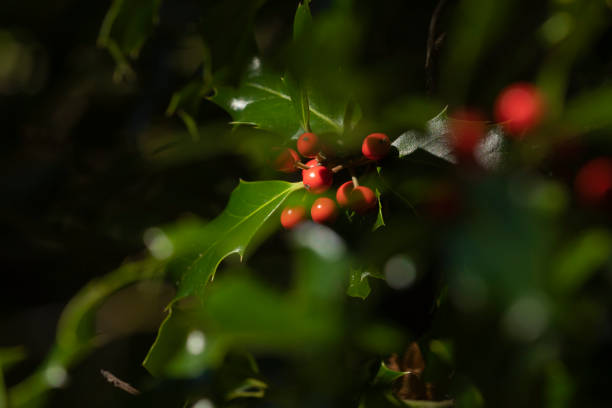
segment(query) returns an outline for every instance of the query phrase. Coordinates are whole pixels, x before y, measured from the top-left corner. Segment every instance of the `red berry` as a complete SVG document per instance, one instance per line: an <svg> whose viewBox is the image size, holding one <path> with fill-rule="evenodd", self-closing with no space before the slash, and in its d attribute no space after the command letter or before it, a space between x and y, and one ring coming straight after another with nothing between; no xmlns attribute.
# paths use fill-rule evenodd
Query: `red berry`
<svg viewBox="0 0 612 408"><path fill-rule="evenodd" d="M306 166L311 167L319 166L320 164L317 159L312 159L307 162L306 161Z"/></svg>
<svg viewBox="0 0 612 408"><path fill-rule="evenodd" d="M377 199L375 194L370 188L363 186L357 186L353 191L352 196L354 201L352 205L353 210L358 213L364 213L372 209L376 206Z"/></svg>
<svg viewBox="0 0 612 408"><path fill-rule="evenodd" d="M340 186L337 191L336 198L338 204L342 207L350 208L351 209L358 213L364 213L376 206L376 196L370 188L363 186L354 187L353 181L348 181Z"/></svg>
<svg viewBox="0 0 612 408"><path fill-rule="evenodd" d="M295 164L299 161L299 156L295 150L288 148L283 148L276 158L274 162L274 166L276 170L287 173L290 173L296 170Z"/></svg>
<svg viewBox="0 0 612 408"><path fill-rule="evenodd" d="M282 212L280 218L282 226L287 229L291 229L303 221L305 217L305 209L299 205L294 207L285 207Z"/></svg>
<svg viewBox="0 0 612 408"><path fill-rule="evenodd" d="M337 208L335 203L332 199L325 197L319 197L313 204L311 210L311 216L314 222L321 223L331 223L335 221L337 213Z"/></svg>
<svg viewBox="0 0 612 408"><path fill-rule="evenodd" d="M608 158L596 158L585 164L579 171L575 180L575 188L580 197L584 200L590 202L596 202L602 200L612 188L612 160Z"/></svg>
<svg viewBox="0 0 612 408"><path fill-rule="evenodd" d="M340 186L337 191L336 196L336 200L340 207L350 207L351 198L351 194L354 190L354 186L353 181L347 181Z"/></svg>
<svg viewBox="0 0 612 408"><path fill-rule="evenodd" d="M485 122L483 117L479 111L464 109L454 112L450 117L449 124L451 141L454 151L461 157L472 157L474 151L484 136L485 130Z"/></svg>
<svg viewBox="0 0 612 408"><path fill-rule="evenodd" d="M326 167L321 165L315 160L311 160L305 165L310 166L314 166L303 170L302 173L304 186L312 193L318 194L327 190L333 184L333 173Z"/></svg>
<svg viewBox="0 0 612 408"><path fill-rule="evenodd" d="M382 133L372 133L365 138L362 145L362 152L365 157L371 160L379 160L383 158L388 152L391 144L388 136Z"/></svg>
<svg viewBox="0 0 612 408"><path fill-rule="evenodd" d="M544 113L544 101L542 95L536 87L528 83L517 83L509 86L502 91L497 98L495 105L495 112L496 120L502 124L508 133L519 136L523 133L529 130L539 123Z"/></svg>
<svg viewBox="0 0 612 408"><path fill-rule="evenodd" d="M319 139L317 135L313 133L304 133L298 138L297 143L297 148L300 154L301 154L305 157L309 157L310 158L314 157L319 153L320 149Z"/></svg>

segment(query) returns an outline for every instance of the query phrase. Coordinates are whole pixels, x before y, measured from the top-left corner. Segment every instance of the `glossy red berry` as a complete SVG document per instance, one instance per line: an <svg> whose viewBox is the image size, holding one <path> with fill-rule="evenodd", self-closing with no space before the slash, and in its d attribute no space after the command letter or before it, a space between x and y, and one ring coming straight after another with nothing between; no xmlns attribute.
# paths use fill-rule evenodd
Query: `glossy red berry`
<svg viewBox="0 0 612 408"><path fill-rule="evenodd" d="M290 229L294 227L300 223L305 219L305 209L300 206L296 206L292 207L285 207L282 212L280 218L282 226L286 229Z"/></svg>
<svg viewBox="0 0 612 408"><path fill-rule="evenodd" d="M354 187L353 181L348 181L339 187L336 194L336 200L340 206L351 209L358 213L364 213L376 206L376 195L371 189L365 186Z"/></svg>
<svg viewBox="0 0 612 408"><path fill-rule="evenodd" d="M333 184L333 173L326 167L320 164L315 160L311 160L305 165L310 166L314 166L303 170L302 173L304 186L312 193L317 194L324 192Z"/></svg>
<svg viewBox="0 0 612 408"><path fill-rule="evenodd" d="M486 128L483 115L477 111L469 109L463 109L454 112L450 117L449 122L450 137L452 146L457 155L461 157L469 157L473 156L474 151L484 136Z"/></svg>
<svg viewBox="0 0 612 408"><path fill-rule="evenodd" d="M339 206L347 209L350 205L351 199L351 194L354 190L354 186L353 181L347 181L340 186L337 191L336 196L336 200Z"/></svg>
<svg viewBox="0 0 612 408"><path fill-rule="evenodd" d="M596 158L585 164L579 171L575 180L575 189L580 198L588 202L596 202L605 198L606 194L612 190L612 160L608 158Z"/></svg>
<svg viewBox="0 0 612 408"><path fill-rule="evenodd" d="M311 208L311 216L313 221L319 223L331 223L335 221L337 214L337 207L335 203L332 199L325 197L319 197L313 204Z"/></svg>
<svg viewBox="0 0 612 408"><path fill-rule="evenodd" d="M310 168L313 167L320 165L319 161L316 159L312 159L307 162L306 161L306 166Z"/></svg>
<svg viewBox="0 0 612 408"><path fill-rule="evenodd" d="M365 157L371 160L379 160L383 158L389 151L391 144L388 136L382 133L372 133L365 138L362 144L362 152Z"/></svg>
<svg viewBox="0 0 612 408"><path fill-rule="evenodd" d="M372 209L376 206L377 199L375 194L370 188L363 186L357 186L353 191L352 196L354 201L352 205L353 210L358 213L364 213Z"/></svg>
<svg viewBox="0 0 612 408"><path fill-rule="evenodd" d="M517 83L509 86L502 91L497 98L495 105L495 114L496 120L502 124L507 132L513 135L520 136L525 132L531 129L538 124L542 117L544 112L544 99L540 92L534 85L527 83Z"/></svg>
<svg viewBox="0 0 612 408"><path fill-rule="evenodd" d="M274 162L274 166L276 170L287 173L290 173L296 170L295 164L299 161L299 156L295 150L288 148L282 148L280 153L277 156Z"/></svg>
<svg viewBox="0 0 612 408"><path fill-rule="evenodd" d="M319 139L317 135L313 133L304 133L298 138L297 143L297 149L302 156L311 158L314 157L318 154L320 150L320 146Z"/></svg>

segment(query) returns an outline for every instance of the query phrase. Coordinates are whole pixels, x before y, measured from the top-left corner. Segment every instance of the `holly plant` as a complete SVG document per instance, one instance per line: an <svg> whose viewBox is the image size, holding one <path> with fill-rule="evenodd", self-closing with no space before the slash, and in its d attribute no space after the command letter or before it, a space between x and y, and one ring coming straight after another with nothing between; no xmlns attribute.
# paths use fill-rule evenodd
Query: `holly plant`
<svg viewBox="0 0 612 408"><path fill-rule="evenodd" d="M234 178L228 201L210 220L191 215L145 231L146 253L83 288L68 304L61 317L53 350L37 372L9 390L11 407L31 406L44 402L48 389L59 386L71 367L107 341L93 326L94 313L115 292L138 282L157 281L172 292L164 311L164 318L143 361L148 380L107 377L115 385L137 395L133 403L145 406L234 407L404 407L562 406L572 398L575 381L563 357L575 334L570 323L590 311L588 303L573 304L583 284L610 259L612 237L603 220L612 182L612 161L602 155L572 173L573 186L549 169L558 149L576 134L594 131L581 123L591 100L580 96L562 106L553 75L496 84L487 107L457 102L468 86L441 68L440 84L452 90L421 101L426 120L394 100L385 109L367 101L368 79L351 68L355 20L351 2L341 1L312 16L310 0L298 3L287 42L277 54L261 52L253 36L255 17L266 1L246 2L211 2L197 30L204 42L198 74L173 93L166 114L186 127L182 154L191 154L202 146L241 155L245 163L244 179ZM162 0L114 1L102 25L99 42L117 61L116 80L137 76L137 57L154 32ZM483 18L470 17L463 24L473 28L473 37L483 48L495 29L476 22L501 9L491 5L482 6ZM458 76L475 66L476 57L449 52L447 62ZM467 40L465 32L458 28L448 33L451 51ZM604 129L611 119L595 111L589 123ZM204 110L219 120L213 125L197 121ZM576 225L564 227L569 207ZM218 45L219 36L227 36L233 47ZM466 9L474 2L462 1L457 12ZM590 221L577 219L592 210Z"/></svg>

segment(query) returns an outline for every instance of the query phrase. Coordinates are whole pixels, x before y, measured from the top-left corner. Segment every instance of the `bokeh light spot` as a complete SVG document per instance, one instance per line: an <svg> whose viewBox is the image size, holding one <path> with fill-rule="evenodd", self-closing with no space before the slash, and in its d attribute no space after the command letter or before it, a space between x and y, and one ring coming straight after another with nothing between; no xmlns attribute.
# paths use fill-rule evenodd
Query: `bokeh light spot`
<svg viewBox="0 0 612 408"><path fill-rule="evenodd" d="M146 230L143 235L143 240L148 249L154 258L161 260L169 258L174 253L174 247L172 243L164 232L159 228L154 227Z"/></svg>
<svg viewBox="0 0 612 408"><path fill-rule="evenodd" d="M546 303L541 297L533 296L526 296L518 299L508 308L503 318L502 325L504 330L508 336L517 340L527 342L533 341L540 337L548 326L549 318L549 311Z"/></svg>
<svg viewBox="0 0 612 408"><path fill-rule="evenodd" d="M195 330L190 332L187 338L186 343L186 348L189 353L193 355L197 355L201 354L204 350L206 345L206 339L203 333L199 330Z"/></svg>
<svg viewBox="0 0 612 408"><path fill-rule="evenodd" d="M323 258L330 260L338 260L344 255L346 248L342 238L336 233L328 227L310 222L306 222L297 227L294 231L294 239L297 244L310 249Z"/></svg>
<svg viewBox="0 0 612 408"><path fill-rule="evenodd" d="M57 365L51 365L47 367L44 373L45 379L50 386L54 388L59 388L63 386L67 383L68 375L66 370L63 366Z"/></svg>
<svg viewBox="0 0 612 408"><path fill-rule="evenodd" d="M384 269L384 274L388 285L392 288L397 290L407 288L413 284L417 276L416 268L412 260L408 257L404 255L397 255L390 258L386 263Z"/></svg>

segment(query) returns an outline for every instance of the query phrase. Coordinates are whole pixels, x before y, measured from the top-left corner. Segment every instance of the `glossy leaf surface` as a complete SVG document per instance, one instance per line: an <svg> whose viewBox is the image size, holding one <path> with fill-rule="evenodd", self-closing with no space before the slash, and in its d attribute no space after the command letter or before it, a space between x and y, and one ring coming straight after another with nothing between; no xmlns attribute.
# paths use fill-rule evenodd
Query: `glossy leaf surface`
<svg viewBox="0 0 612 408"><path fill-rule="evenodd" d="M284 79L278 74L265 71L260 60L256 58L251 61L250 69L245 79L239 87L220 86L215 89L215 94L209 99L226 110L232 117L232 124L247 125L288 136L296 136L305 131L302 123L308 118L311 130L316 133L323 133L330 132L339 134L343 131L346 103L338 105L334 102L326 100L325 95L312 89L300 89L297 81ZM307 92L307 101L304 96Z"/></svg>
<svg viewBox="0 0 612 408"><path fill-rule="evenodd" d="M218 265L225 258L231 254L236 253L242 258L250 242L267 220L271 217L290 194L303 187L302 183L292 183L281 181L272 181L250 182L241 181L238 187L232 192L228 205L220 215L204 227L200 234L199 244L202 250L187 268L180 282L176 299L194 294L201 295L208 282L213 278Z"/></svg>

